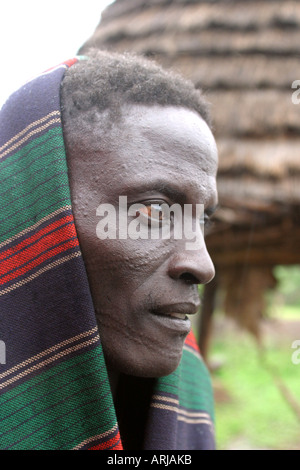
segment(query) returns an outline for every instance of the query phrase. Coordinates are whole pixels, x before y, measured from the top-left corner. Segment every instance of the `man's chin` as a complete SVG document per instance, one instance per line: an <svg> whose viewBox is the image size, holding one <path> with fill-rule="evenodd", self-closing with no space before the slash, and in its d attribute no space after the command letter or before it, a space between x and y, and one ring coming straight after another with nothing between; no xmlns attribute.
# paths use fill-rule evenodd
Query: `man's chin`
<svg viewBox="0 0 300 470"><path fill-rule="evenodd" d="M127 358L125 354L120 357L114 357L112 361L105 355L107 365L109 370L120 373L132 376L148 378L157 378L169 375L176 370L179 365L182 354L182 353L172 356L173 357L160 355L154 358L153 355L147 357L141 356Z"/></svg>

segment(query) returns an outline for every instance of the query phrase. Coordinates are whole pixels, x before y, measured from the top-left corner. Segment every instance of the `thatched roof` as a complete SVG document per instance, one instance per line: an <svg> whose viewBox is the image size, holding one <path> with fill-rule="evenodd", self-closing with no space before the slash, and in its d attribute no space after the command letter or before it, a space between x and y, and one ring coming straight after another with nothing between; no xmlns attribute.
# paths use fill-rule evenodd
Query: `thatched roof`
<svg viewBox="0 0 300 470"><path fill-rule="evenodd" d="M89 46L117 50L131 50L154 58L165 66L179 71L204 90L211 104L214 126L220 157L218 184L221 208L216 217L216 226L206 240L216 266L227 280L224 285L247 265L250 273L256 270L257 278L262 278L258 274L258 269L272 269L273 265L300 263L299 239L300 231L300 106L292 103L292 82L300 77L300 0L116 0L104 12L98 28L79 52L84 52ZM265 287L261 281L261 291Z"/></svg>

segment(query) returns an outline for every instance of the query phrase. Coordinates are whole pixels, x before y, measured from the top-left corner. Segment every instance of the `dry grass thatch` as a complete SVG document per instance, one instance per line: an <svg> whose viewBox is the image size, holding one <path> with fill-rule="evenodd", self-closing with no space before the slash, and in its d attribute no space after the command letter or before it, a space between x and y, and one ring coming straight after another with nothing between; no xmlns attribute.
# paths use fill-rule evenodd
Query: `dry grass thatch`
<svg viewBox="0 0 300 470"><path fill-rule="evenodd" d="M218 184L220 199L220 209L216 216L215 227L207 237L207 243L219 274L220 283L226 287L226 309L235 314L238 296L241 319L252 332L257 332L257 319L262 309L262 293L272 282L266 282L274 265L300 263L299 248L300 224L300 106L292 102L292 82L300 77L300 0L159 0L116 0L106 10L96 31L79 52L85 52L89 46L118 50L130 50L152 57L165 66L180 72L204 90L211 104L214 126L220 157ZM238 281L246 267L248 271L247 283L249 295L237 294ZM265 266L269 274L265 275Z"/></svg>

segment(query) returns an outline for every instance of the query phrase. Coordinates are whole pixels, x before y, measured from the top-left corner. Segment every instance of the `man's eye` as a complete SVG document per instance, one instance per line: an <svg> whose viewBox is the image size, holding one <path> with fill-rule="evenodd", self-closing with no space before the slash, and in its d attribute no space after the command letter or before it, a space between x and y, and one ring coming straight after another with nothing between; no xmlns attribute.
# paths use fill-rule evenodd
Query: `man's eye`
<svg viewBox="0 0 300 470"><path fill-rule="evenodd" d="M204 213L200 220L200 223L206 226L207 225L211 222L210 218L208 214Z"/></svg>
<svg viewBox="0 0 300 470"><path fill-rule="evenodd" d="M162 223L167 219L168 215L166 210L165 209L163 204L156 203L152 203L152 204L140 206L142 207L135 212L137 216L141 215L146 217L147 218L149 223L151 223L151 221Z"/></svg>
<svg viewBox="0 0 300 470"><path fill-rule="evenodd" d="M213 219L212 221L211 216L205 213L204 212L203 216L200 221L200 225L206 230L206 233L209 233L212 228L214 224Z"/></svg>

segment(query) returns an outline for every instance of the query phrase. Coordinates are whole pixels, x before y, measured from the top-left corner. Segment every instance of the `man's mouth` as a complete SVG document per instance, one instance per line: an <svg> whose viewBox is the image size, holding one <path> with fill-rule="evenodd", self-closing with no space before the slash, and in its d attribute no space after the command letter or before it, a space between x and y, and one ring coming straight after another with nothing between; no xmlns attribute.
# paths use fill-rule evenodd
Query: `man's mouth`
<svg viewBox="0 0 300 470"><path fill-rule="evenodd" d="M198 312L199 306L199 302L183 302L179 303L169 304L164 304L160 305L156 308L152 309L151 312L154 316L156 322L162 327L173 329L180 332L188 333L191 327L191 323L188 315L192 315Z"/></svg>
<svg viewBox="0 0 300 470"><path fill-rule="evenodd" d="M199 308L199 302L180 302L182 303L170 304L164 304L157 307L151 310L151 313L162 316L169 316L183 320L187 318L187 315L192 315L198 312Z"/></svg>
<svg viewBox="0 0 300 470"><path fill-rule="evenodd" d="M172 313L168 314L168 315L174 318L180 319L182 320L186 320L188 318L187 315L179 313Z"/></svg>

